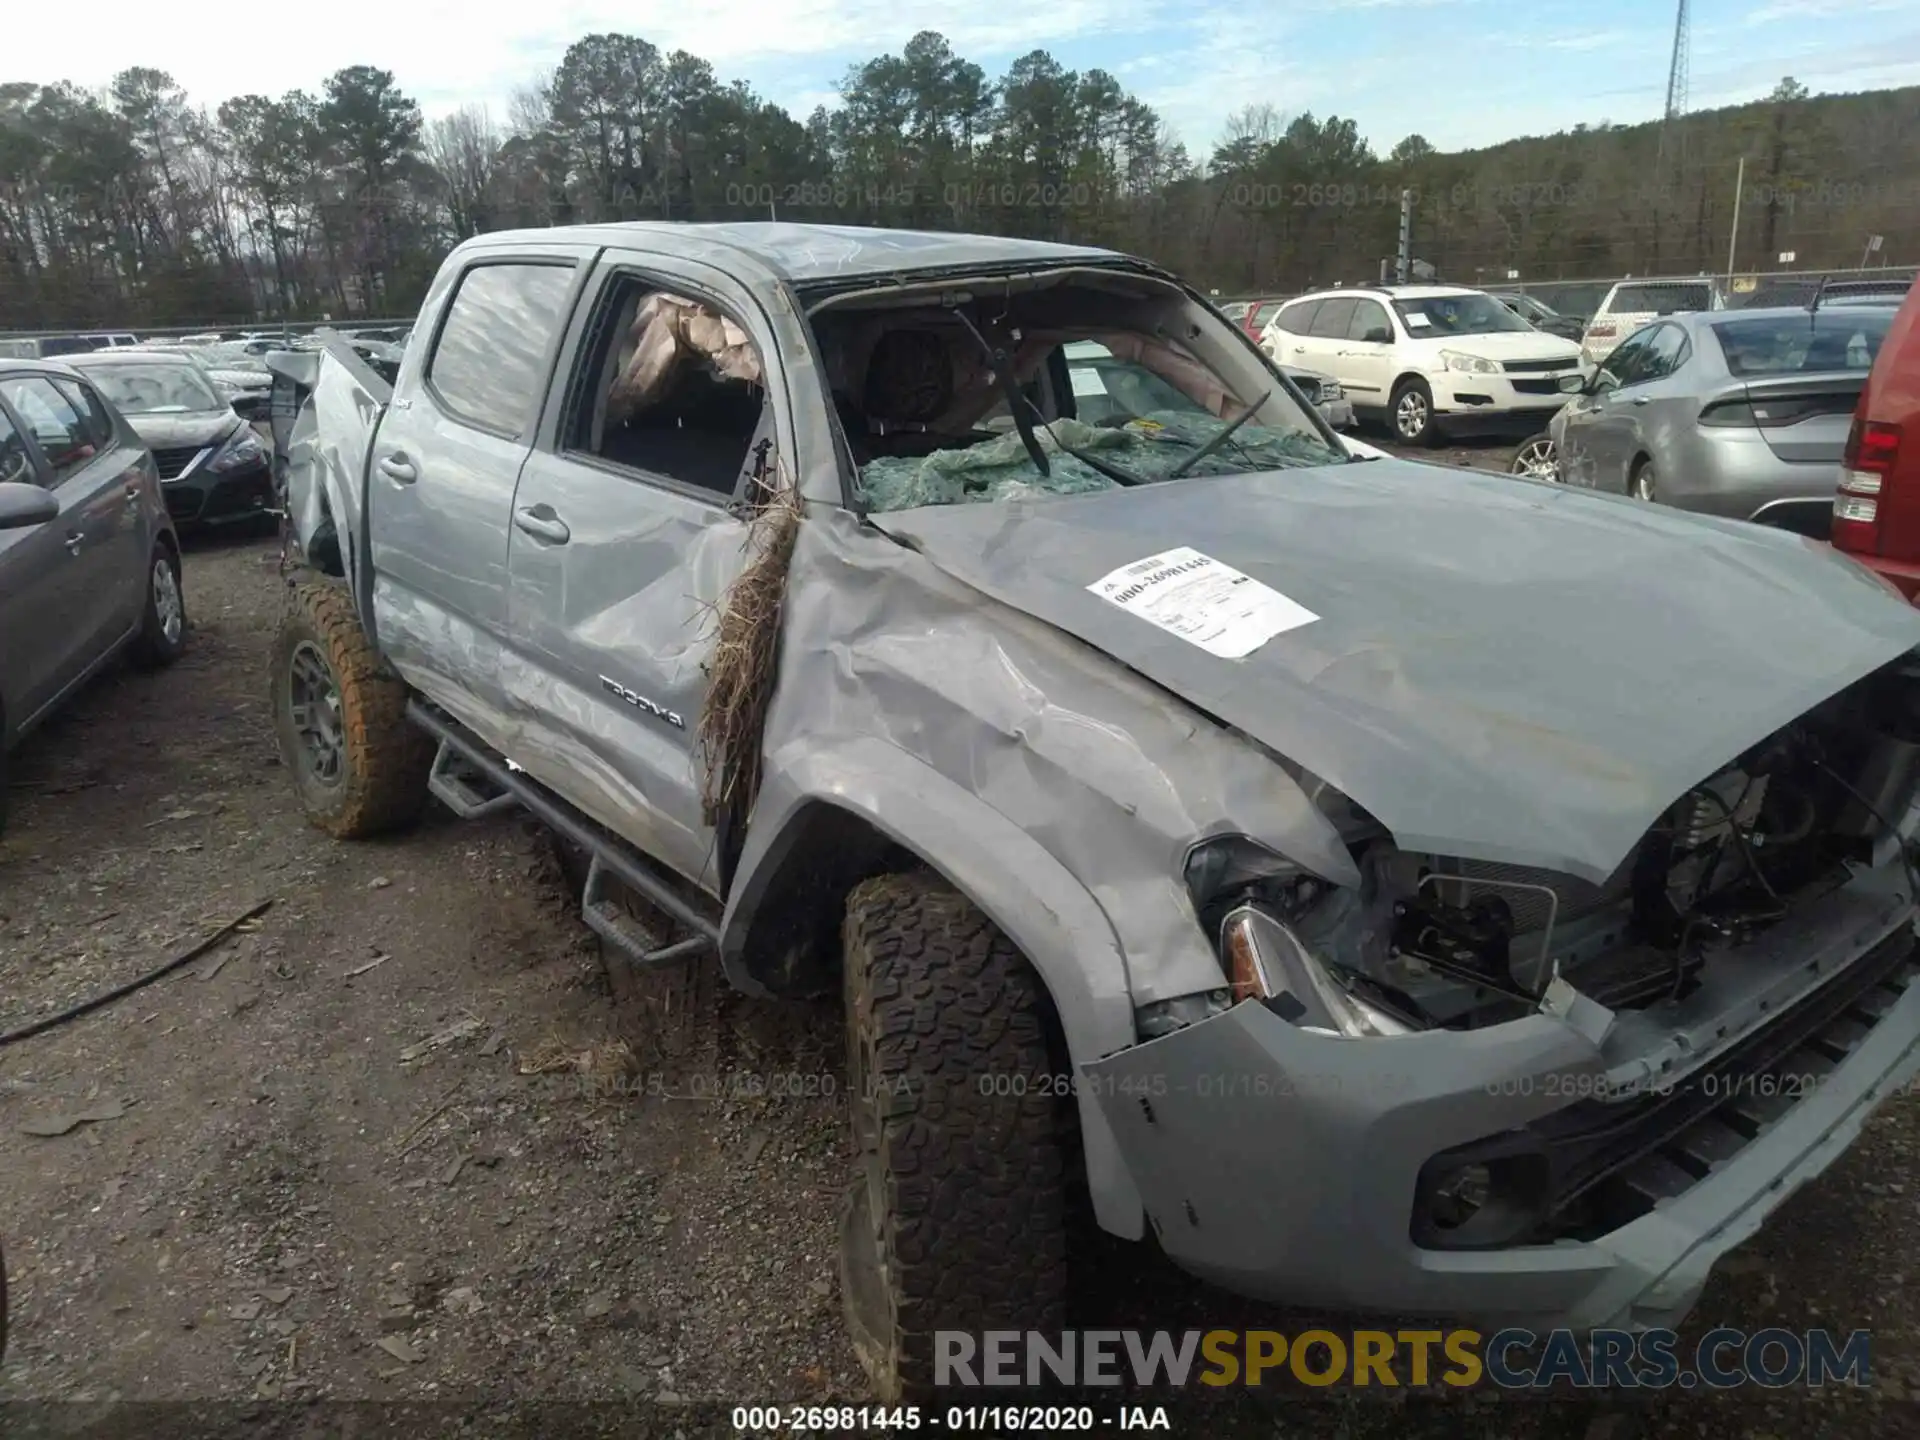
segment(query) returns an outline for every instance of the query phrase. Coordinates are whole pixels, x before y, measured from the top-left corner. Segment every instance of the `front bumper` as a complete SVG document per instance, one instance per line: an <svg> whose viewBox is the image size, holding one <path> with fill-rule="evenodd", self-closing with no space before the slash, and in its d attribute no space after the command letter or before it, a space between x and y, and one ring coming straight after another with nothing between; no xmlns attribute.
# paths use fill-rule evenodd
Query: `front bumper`
<svg viewBox="0 0 1920 1440"><path fill-rule="evenodd" d="M162 482L162 490L170 517L181 527L226 525L260 518L278 508L269 460L264 459L236 470L217 474L201 466L178 478Z"/></svg>
<svg viewBox="0 0 1920 1440"><path fill-rule="evenodd" d="M1895 865L1865 875L1774 930L1780 945L1731 982L1746 987L1741 1007L1671 1017L1623 1012L1599 1045L1567 1020L1543 1013L1483 1030L1348 1041L1303 1032L1252 1003L1085 1067L1165 1251L1188 1271L1237 1292L1295 1305L1535 1328L1674 1325L1692 1308L1714 1264L1845 1149L1872 1111L1920 1070L1920 986L1911 986L1913 901ZM1791 1060L1821 1074L1790 1096L1734 1092L1679 1136L1632 1155L1617 1172L1620 1183L1649 1187L1646 1212L1594 1238L1481 1250L1423 1249L1411 1239L1420 1168L1438 1153L1591 1106L1595 1076L1616 1084L1652 1055L1674 1066L1660 1078L1702 1084L1714 1065L1793 1020L1821 1023L1812 1059L1796 1048ZM1849 977L1874 979L1868 996L1829 1024L1819 997L1841 998ZM1697 1160L1706 1123L1716 1143ZM1620 1041L1642 1047L1638 1058L1621 1055ZM1617 1106L1651 1103L1645 1089Z"/></svg>
<svg viewBox="0 0 1920 1440"><path fill-rule="evenodd" d="M1568 397L1557 389L1560 374L1579 374L1578 362L1569 361L1560 371L1508 374L1479 374L1451 372L1429 378L1437 425L1450 430L1511 427L1531 434L1542 428L1546 419L1564 407Z"/></svg>
<svg viewBox="0 0 1920 1440"><path fill-rule="evenodd" d="M1320 402L1316 407L1324 421L1334 430L1343 430L1352 428L1355 418L1353 407L1349 400L1343 397L1338 399Z"/></svg>

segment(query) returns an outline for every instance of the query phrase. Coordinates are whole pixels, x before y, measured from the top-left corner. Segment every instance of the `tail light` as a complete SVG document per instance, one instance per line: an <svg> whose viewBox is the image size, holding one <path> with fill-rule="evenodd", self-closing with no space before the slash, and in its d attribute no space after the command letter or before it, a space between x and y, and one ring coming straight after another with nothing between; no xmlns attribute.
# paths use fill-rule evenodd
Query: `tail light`
<svg viewBox="0 0 1920 1440"><path fill-rule="evenodd" d="M1877 553L1878 546L1879 502L1884 484L1893 471L1900 450L1901 428L1898 424L1865 420L1856 414L1843 451L1840 487L1834 500L1832 541L1837 548L1862 553Z"/></svg>
<svg viewBox="0 0 1920 1440"><path fill-rule="evenodd" d="M1588 338L1609 339L1614 337L1616 333L1616 327L1610 323L1604 324L1595 324L1589 327Z"/></svg>

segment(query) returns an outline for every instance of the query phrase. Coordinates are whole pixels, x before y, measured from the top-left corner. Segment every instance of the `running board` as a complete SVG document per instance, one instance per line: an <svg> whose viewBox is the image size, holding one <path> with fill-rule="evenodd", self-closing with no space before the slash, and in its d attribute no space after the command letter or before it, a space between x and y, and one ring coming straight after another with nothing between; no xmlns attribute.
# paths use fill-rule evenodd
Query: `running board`
<svg viewBox="0 0 1920 1440"><path fill-rule="evenodd" d="M473 819L515 807L520 803L511 792L491 785L445 740L441 740L428 779L428 790L460 819Z"/></svg>
<svg viewBox="0 0 1920 1440"><path fill-rule="evenodd" d="M440 743L433 774L447 778L446 790L434 785L433 793L462 815L461 804L476 803L487 811L503 802L516 804L588 853L591 859L582 901L585 923L633 964L660 964L718 950L719 932L716 921L674 890L640 853L521 772L511 769L459 724L415 699L408 702L407 718ZM610 880L618 880L692 935L661 947L635 922L619 912L605 891ZM456 764L469 774L458 774Z"/></svg>
<svg viewBox="0 0 1920 1440"><path fill-rule="evenodd" d="M697 935L661 946L645 927L627 915L607 893L608 882L615 877L596 853L591 860L581 902L583 919L587 926L636 966L649 966L687 959L711 950L714 944L704 936Z"/></svg>

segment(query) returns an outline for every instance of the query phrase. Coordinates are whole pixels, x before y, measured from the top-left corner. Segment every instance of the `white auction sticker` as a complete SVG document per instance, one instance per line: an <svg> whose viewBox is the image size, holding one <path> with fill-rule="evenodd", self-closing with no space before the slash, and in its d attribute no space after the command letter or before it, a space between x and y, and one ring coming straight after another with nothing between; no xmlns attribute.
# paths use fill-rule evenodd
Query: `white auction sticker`
<svg viewBox="0 0 1920 1440"><path fill-rule="evenodd" d="M1151 556L1116 570L1087 587L1092 593L1224 659L1244 658L1274 636L1317 620L1318 615L1251 577L1187 546Z"/></svg>

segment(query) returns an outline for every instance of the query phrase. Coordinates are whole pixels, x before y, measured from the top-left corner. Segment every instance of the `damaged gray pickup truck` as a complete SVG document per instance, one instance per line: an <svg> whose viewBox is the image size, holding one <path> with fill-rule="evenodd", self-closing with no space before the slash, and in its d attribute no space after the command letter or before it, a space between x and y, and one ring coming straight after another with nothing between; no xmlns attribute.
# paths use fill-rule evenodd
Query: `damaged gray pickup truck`
<svg viewBox="0 0 1920 1440"><path fill-rule="evenodd" d="M936 1329L1062 1329L1077 1213L1235 1291L1308 1305L1535 1326L1667 1325L1692 1306L1714 1262L1837 1155L1920 1062L1911 811L1920 762L1920 615L1850 561L1794 535L1498 476L1354 455L1247 339L1172 275L1115 253L1019 240L782 225L632 225L493 234L460 245L435 279L391 389L344 346L272 359L294 401L276 419L294 566L271 682L280 741L312 820L343 838L404 824L432 792L459 814L522 807L588 856L582 908L619 964L718 963L749 992L845 996L856 1164L842 1221L844 1303L857 1347L883 1397L928 1393Z"/></svg>

